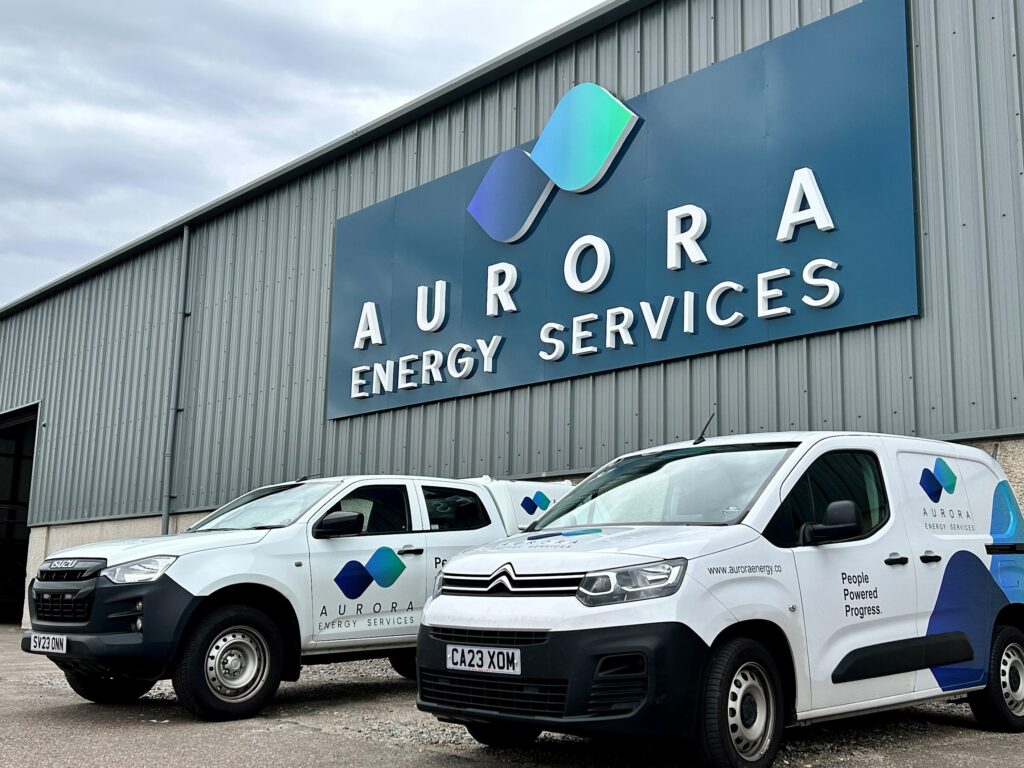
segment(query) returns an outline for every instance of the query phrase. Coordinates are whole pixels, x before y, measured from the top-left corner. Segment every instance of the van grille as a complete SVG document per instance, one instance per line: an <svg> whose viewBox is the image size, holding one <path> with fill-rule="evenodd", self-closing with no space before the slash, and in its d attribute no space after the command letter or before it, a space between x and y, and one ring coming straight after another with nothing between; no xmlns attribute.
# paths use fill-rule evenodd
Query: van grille
<svg viewBox="0 0 1024 768"><path fill-rule="evenodd" d="M36 592L34 601L36 616L39 621L54 622L73 622L80 623L88 621L91 613L92 601L92 595L77 599L74 592Z"/></svg>
<svg viewBox="0 0 1024 768"><path fill-rule="evenodd" d="M443 642L489 646L503 646L512 647L537 645L547 642L549 633L541 631L487 630L453 628L447 627L431 627L431 636L435 639Z"/></svg>
<svg viewBox="0 0 1024 768"><path fill-rule="evenodd" d="M424 702L451 707L465 707L494 712L522 715L562 717L565 713L568 684L567 680L535 680L525 679L513 681L496 680L482 677L450 674L438 674L421 669L421 697Z"/></svg>
<svg viewBox="0 0 1024 768"><path fill-rule="evenodd" d="M527 596L538 597L565 596L575 596L585 574L581 573L567 574L518 575L510 564L505 564L490 575L479 575L448 573L443 573L441 593L447 595Z"/></svg>

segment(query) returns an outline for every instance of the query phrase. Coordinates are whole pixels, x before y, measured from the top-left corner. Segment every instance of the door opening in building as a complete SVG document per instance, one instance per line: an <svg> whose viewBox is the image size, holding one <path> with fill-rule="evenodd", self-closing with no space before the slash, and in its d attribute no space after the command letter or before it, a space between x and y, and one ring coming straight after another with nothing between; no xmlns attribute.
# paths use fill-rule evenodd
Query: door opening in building
<svg viewBox="0 0 1024 768"><path fill-rule="evenodd" d="M27 524L38 409L34 407L0 415L0 623L21 623L24 603L29 533Z"/></svg>

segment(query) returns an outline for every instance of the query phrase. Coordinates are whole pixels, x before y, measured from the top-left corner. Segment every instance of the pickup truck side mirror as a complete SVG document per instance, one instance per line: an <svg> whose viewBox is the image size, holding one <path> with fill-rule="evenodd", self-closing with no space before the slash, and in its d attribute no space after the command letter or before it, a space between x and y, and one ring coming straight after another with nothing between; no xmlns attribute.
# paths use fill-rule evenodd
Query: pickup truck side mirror
<svg viewBox="0 0 1024 768"><path fill-rule="evenodd" d="M334 510L323 517L315 526L312 533L313 537L317 539L325 539L362 534L364 527L364 514L357 512Z"/></svg>
<svg viewBox="0 0 1024 768"><path fill-rule="evenodd" d="M847 500L831 502L826 509L824 523L807 523L801 529L800 533L801 545L817 544L844 541L858 536L861 532L860 517L855 502Z"/></svg>

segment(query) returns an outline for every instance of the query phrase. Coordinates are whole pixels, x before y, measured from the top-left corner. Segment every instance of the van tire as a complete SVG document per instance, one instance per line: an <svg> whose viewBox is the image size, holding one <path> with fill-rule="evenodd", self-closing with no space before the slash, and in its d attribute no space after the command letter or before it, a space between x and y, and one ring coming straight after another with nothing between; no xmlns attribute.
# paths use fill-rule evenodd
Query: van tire
<svg viewBox="0 0 1024 768"><path fill-rule="evenodd" d="M1024 732L1024 632L1014 627L997 625L995 629L988 667L988 684L985 689L969 694L968 701L978 723L988 730L1013 733Z"/></svg>
<svg viewBox="0 0 1024 768"><path fill-rule="evenodd" d="M735 638L712 649L704 681L701 713L697 727L698 764L707 768L765 768L772 764L782 743L785 706L781 679L771 655L762 644L747 638Z"/></svg>
<svg viewBox="0 0 1024 768"><path fill-rule="evenodd" d="M65 669L64 674L69 685L76 694L87 700L100 705L116 705L132 703L148 692L155 685L155 681L142 680L133 678L93 675Z"/></svg>
<svg viewBox="0 0 1024 768"><path fill-rule="evenodd" d="M415 682L417 679L417 674L416 653L415 649L407 649L389 654L388 659L393 670L399 675L404 678Z"/></svg>
<svg viewBox="0 0 1024 768"><path fill-rule="evenodd" d="M284 644L280 631L266 614L249 606L231 605L215 609L197 623L184 639L179 659L172 678L173 687L181 704L200 719L219 721L253 717L266 706L276 693L282 677Z"/></svg>
<svg viewBox="0 0 1024 768"><path fill-rule="evenodd" d="M486 746L497 749L508 749L525 748L533 744L542 732L540 728L507 723L473 723L465 725L473 739Z"/></svg>

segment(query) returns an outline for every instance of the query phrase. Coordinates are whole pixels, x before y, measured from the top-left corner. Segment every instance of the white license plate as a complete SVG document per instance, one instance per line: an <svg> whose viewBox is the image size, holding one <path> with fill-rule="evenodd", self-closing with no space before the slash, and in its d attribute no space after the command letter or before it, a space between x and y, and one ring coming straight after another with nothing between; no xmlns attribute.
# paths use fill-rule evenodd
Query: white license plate
<svg viewBox="0 0 1024 768"><path fill-rule="evenodd" d="M447 669L452 670L511 675L522 675L521 652L519 648L502 648L455 645L447 645Z"/></svg>
<svg viewBox="0 0 1024 768"><path fill-rule="evenodd" d="M65 635L31 633L30 639L30 651L35 653L52 654L66 654L66 641L67 639Z"/></svg>

